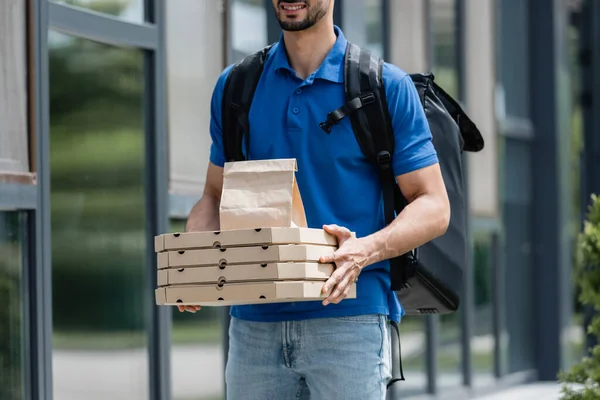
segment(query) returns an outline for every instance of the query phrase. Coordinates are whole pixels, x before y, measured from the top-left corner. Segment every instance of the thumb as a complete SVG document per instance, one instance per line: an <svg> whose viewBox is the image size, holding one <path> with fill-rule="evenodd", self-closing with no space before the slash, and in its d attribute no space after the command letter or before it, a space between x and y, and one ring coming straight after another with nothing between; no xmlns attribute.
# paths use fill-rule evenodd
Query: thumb
<svg viewBox="0 0 600 400"><path fill-rule="evenodd" d="M336 224L333 224L329 225L323 225L323 228L326 232L336 236L339 242L340 241L346 240L351 237L352 233L347 228L341 227Z"/></svg>
<svg viewBox="0 0 600 400"><path fill-rule="evenodd" d="M328 233L336 235L341 232L341 229L338 225L334 224L330 224L328 225L323 225L323 229Z"/></svg>

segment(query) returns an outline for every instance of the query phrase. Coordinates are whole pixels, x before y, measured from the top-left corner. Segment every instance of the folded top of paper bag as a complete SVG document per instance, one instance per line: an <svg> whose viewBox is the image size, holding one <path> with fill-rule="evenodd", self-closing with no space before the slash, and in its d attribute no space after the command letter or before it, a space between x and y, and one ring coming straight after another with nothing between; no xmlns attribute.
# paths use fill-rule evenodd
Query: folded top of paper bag
<svg viewBox="0 0 600 400"><path fill-rule="evenodd" d="M306 217L295 175L297 164L295 159L271 159L267 160L258 160L231 162L224 164L223 187L220 208L220 230L278 227L307 227Z"/></svg>

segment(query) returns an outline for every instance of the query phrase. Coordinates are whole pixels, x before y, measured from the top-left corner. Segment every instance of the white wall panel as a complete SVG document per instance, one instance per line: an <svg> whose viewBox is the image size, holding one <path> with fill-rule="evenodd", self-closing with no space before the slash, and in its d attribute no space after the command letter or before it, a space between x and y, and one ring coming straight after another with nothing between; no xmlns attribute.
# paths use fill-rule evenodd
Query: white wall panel
<svg viewBox="0 0 600 400"><path fill-rule="evenodd" d="M426 5L424 0L390 0L390 39L390 62L398 66L409 73L424 72L428 71L428 36L426 12Z"/></svg>
<svg viewBox="0 0 600 400"><path fill-rule="evenodd" d="M200 195L203 188L208 161L211 141L209 132L210 116L210 102L214 86L219 75L223 69L223 54L224 48L223 37L223 7L221 1L170 0L166 2L167 14L167 61L169 142L170 189L172 193L187 195Z"/></svg>
<svg viewBox="0 0 600 400"><path fill-rule="evenodd" d="M27 104L27 77L26 6L26 2L22 0L0 0L0 171L9 172L25 172L29 171Z"/></svg>
<svg viewBox="0 0 600 400"><path fill-rule="evenodd" d="M495 31L494 0L466 0L466 75L467 79L466 90L467 112L472 120L477 124L485 140L485 148L480 153L469 154L469 176L471 213L476 216L487 217L497 217L499 212L498 167L498 156L497 133L495 113L495 88L496 84L495 63Z"/></svg>

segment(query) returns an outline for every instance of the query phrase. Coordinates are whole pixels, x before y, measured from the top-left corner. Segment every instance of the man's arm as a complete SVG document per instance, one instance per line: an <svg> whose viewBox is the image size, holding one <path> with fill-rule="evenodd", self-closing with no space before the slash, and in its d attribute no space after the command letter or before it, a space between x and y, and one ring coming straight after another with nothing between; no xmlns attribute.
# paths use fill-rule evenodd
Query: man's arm
<svg viewBox="0 0 600 400"><path fill-rule="evenodd" d="M346 297L351 284L358 276L363 268L374 263L401 255L445 233L449 224L450 214L449 201L441 173L428 122L416 89L410 77L395 67L385 66L384 73L389 110L392 121L395 144L392 165L400 189L409 204L403 210L388 226L367 236L357 239L347 228L334 225L324 226L325 230L337 236L340 248L330 257L321 258L321 262L335 262L336 270L325 284L323 290L328 296L322 304L337 303Z"/></svg>
<svg viewBox="0 0 600 400"><path fill-rule="evenodd" d="M384 260L396 257L424 244L446 232L450 218L450 206L445 185L442 178L439 164L435 164L397 177L398 184L404 196L409 203L397 217L387 226L381 230L359 240L364 253L363 264L368 265Z"/></svg>
<svg viewBox="0 0 600 400"><path fill-rule="evenodd" d="M450 216L450 206L449 201L438 163L398 176L397 181L404 196L409 203L397 217L386 227L370 235L358 239L347 228L334 225L325 225L324 229L338 238L340 248L332 256L320 258L320 262L325 263L336 262L336 270L323 287L323 293L329 295L322 304L337 303L346 297L351 284L358 276L363 268L374 263L401 255L445 233L449 224Z"/></svg>
<svg viewBox="0 0 600 400"><path fill-rule="evenodd" d="M186 226L186 232L195 231L215 231L220 229L219 216L219 209L223 184L223 168L209 162L204 190L202 197L194 206L190 212Z"/></svg>

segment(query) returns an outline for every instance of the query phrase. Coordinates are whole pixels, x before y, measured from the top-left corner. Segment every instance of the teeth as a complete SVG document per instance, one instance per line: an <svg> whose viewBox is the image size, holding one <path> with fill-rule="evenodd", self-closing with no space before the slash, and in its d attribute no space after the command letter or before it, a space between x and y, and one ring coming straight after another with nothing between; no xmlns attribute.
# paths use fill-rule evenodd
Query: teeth
<svg viewBox="0 0 600 400"><path fill-rule="evenodd" d="M290 6L282 5L282 7L284 10L293 11L297 11L305 7L303 5L295 6Z"/></svg>

